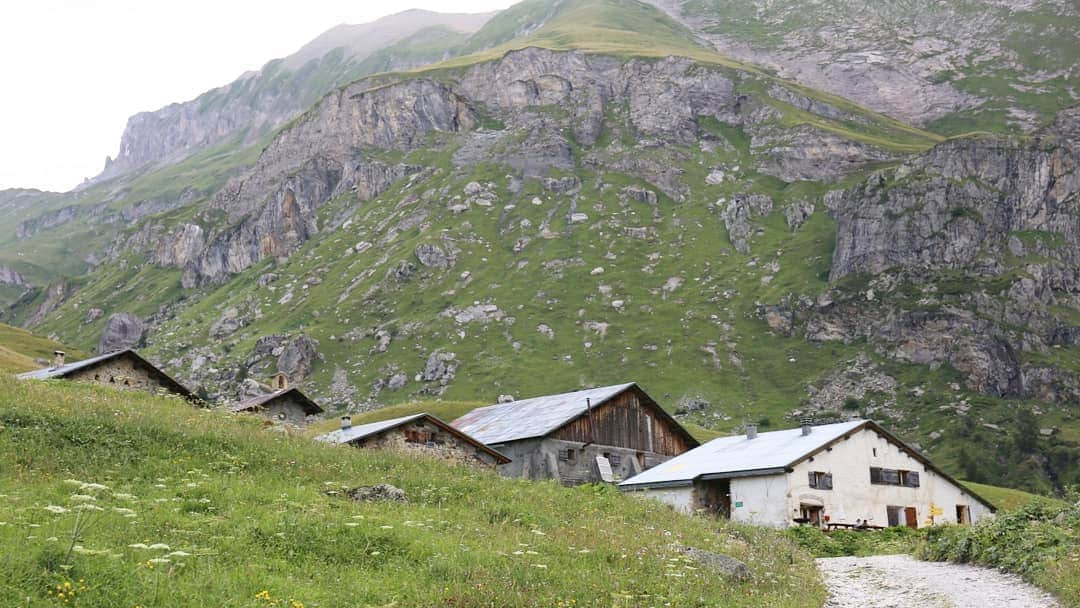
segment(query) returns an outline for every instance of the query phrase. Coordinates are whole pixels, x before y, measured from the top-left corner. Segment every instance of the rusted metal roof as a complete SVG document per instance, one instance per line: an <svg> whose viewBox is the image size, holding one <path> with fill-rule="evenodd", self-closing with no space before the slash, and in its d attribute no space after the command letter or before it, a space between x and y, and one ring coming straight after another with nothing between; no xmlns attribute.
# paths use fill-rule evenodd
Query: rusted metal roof
<svg viewBox="0 0 1080 608"><path fill-rule="evenodd" d="M127 349L112 352L55 367L50 367L23 373L17 375L17 379L29 379L42 380L66 377L79 370L120 357L127 356L132 357L158 375L162 382L174 392L191 399L194 395L182 384L132 350Z"/></svg>
<svg viewBox="0 0 1080 608"><path fill-rule="evenodd" d="M303 407L305 414L310 415L321 413L325 410L322 408L297 388L289 388L272 393L257 396L246 399L235 405L230 408L233 412L243 412L264 407L271 402L286 396L290 396L296 399Z"/></svg>
<svg viewBox="0 0 1080 608"><path fill-rule="evenodd" d="M474 437L432 415L425 413L420 413L413 415L339 429L316 437L316 441L338 444L346 444L387 431L417 420L424 419L458 437L467 443L493 456L499 464L509 463L511 459L486 445Z"/></svg>
<svg viewBox="0 0 1080 608"><path fill-rule="evenodd" d="M588 411L588 402L594 408L609 399L636 385L635 382L554 395L537 397L484 407L476 409L453 421L452 425L488 445L545 436Z"/></svg>

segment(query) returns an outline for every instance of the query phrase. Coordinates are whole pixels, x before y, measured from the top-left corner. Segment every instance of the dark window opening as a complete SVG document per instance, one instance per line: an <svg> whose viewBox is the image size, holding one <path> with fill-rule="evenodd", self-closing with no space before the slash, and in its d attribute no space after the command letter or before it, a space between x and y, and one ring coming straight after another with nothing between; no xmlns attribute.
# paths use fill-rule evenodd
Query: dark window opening
<svg viewBox="0 0 1080 608"><path fill-rule="evenodd" d="M919 472L913 471L870 467L870 480L872 484L881 485L893 485L916 488L920 486L920 481Z"/></svg>
<svg viewBox="0 0 1080 608"><path fill-rule="evenodd" d="M876 448L872 448L872 453L873 457L877 457L877 450Z"/></svg>
<svg viewBox="0 0 1080 608"><path fill-rule="evenodd" d="M809 474L809 487L811 488L823 490L833 490L833 481L832 474L823 472L811 471Z"/></svg>

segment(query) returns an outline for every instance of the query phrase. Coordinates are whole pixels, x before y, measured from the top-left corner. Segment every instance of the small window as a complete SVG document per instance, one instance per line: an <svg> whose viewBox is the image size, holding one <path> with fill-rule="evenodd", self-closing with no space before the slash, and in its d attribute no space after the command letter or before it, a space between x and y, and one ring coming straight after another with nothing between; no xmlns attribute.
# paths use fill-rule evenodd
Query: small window
<svg viewBox="0 0 1080 608"><path fill-rule="evenodd" d="M283 412L282 412L277 415L277 417L278 419L284 421L286 418L286 414Z"/></svg>
<svg viewBox="0 0 1080 608"><path fill-rule="evenodd" d="M574 449L570 448L560 449L558 452L558 459L561 461L570 462L574 462L576 458L576 454Z"/></svg>
<svg viewBox="0 0 1080 608"><path fill-rule="evenodd" d="M920 487L920 478L918 472L913 471L899 470L900 485L907 487L917 488Z"/></svg>
<svg viewBox="0 0 1080 608"><path fill-rule="evenodd" d="M809 487L812 488L822 490L832 490L833 488L832 474L830 473L812 471L814 472L809 472Z"/></svg>
<svg viewBox="0 0 1080 608"><path fill-rule="evenodd" d="M874 448L872 448L872 453L873 457L877 457L877 451L876 447Z"/></svg>
<svg viewBox="0 0 1080 608"><path fill-rule="evenodd" d="M870 467L870 480L872 484L883 485L892 485L916 488L921 486L918 472L912 471Z"/></svg>

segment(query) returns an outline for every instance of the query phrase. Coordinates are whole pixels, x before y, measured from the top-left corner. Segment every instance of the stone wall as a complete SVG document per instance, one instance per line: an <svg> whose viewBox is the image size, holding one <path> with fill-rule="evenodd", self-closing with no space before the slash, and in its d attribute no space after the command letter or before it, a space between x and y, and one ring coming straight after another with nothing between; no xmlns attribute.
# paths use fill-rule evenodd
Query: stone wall
<svg viewBox="0 0 1080 608"><path fill-rule="evenodd" d="M102 362L76 371L65 377L69 380L83 382L93 382L116 388L128 390L140 390L153 393L166 392L172 393L172 389L162 384L159 380L159 376L137 360L131 357L124 356L111 359Z"/></svg>
<svg viewBox="0 0 1080 608"><path fill-rule="evenodd" d="M306 424L308 418L304 408L304 404L292 394L288 394L274 399L265 403L256 410L261 414L276 421L297 425L302 425Z"/></svg>
<svg viewBox="0 0 1080 608"><path fill-rule="evenodd" d="M358 447L391 450L402 452L415 453L438 458L459 464L494 468L497 463L495 457L486 451L462 439L458 436L426 420L417 420L352 443Z"/></svg>

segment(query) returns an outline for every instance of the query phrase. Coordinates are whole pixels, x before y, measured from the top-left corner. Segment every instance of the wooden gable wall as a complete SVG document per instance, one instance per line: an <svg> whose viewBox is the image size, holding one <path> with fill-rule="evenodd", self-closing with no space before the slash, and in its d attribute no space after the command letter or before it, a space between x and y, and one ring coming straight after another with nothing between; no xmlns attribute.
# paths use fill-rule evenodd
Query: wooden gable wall
<svg viewBox="0 0 1080 608"><path fill-rule="evenodd" d="M671 456L681 454L698 445L689 440L685 432L646 394L637 387L631 387L594 408L591 416L583 415L551 433L549 437L562 440L613 446Z"/></svg>

